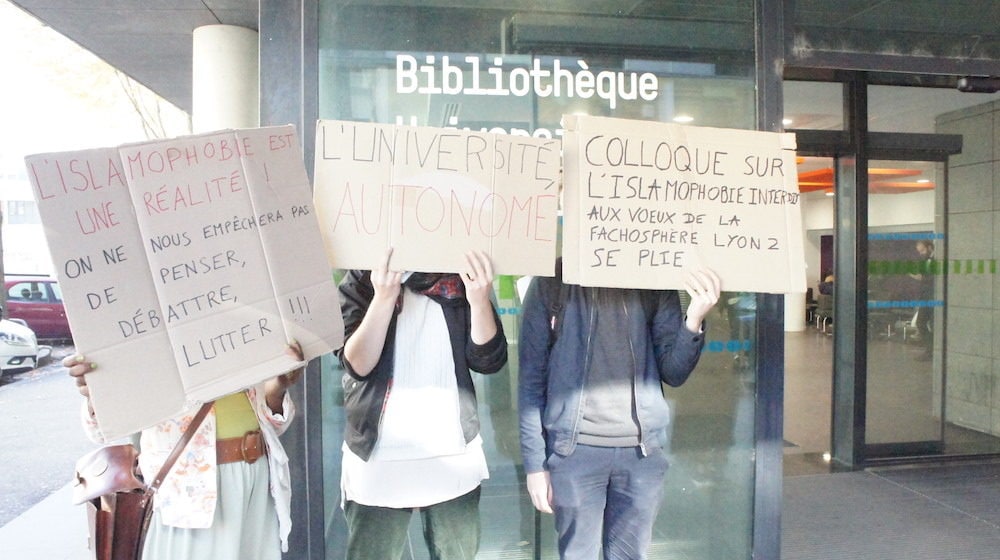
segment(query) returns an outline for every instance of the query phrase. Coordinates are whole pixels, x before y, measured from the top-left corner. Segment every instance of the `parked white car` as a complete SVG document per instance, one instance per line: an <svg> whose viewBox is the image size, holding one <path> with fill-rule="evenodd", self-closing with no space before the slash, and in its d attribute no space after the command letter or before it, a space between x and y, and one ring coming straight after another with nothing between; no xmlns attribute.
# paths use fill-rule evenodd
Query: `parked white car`
<svg viewBox="0 0 1000 560"><path fill-rule="evenodd" d="M51 347L38 345L35 333L20 320L14 320L2 319L0 323L0 374L11 372L25 371L37 368L39 360L48 356L51 352Z"/></svg>

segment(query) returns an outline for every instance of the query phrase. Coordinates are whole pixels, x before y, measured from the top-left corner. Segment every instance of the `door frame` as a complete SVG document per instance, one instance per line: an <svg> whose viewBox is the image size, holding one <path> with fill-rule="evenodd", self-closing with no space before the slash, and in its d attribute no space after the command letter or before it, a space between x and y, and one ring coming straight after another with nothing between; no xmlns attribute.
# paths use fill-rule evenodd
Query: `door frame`
<svg viewBox="0 0 1000 560"><path fill-rule="evenodd" d="M835 466L852 470L864 468L887 455L895 460L912 459L911 450L904 445L897 448L870 447L866 442L868 312L867 307L868 281L868 162L873 159L890 160L945 161L949 155L962 152L961 135L877 132L869 132L867 99L870 82L868 73L797 68L785 70L785 80L841 83L843 88L844 112L843 130L788 129L796 134L799 155L833 157L835 170L834 267L837 272L837 281L834 285L834 314L837 327L834 331L831 412L831 460ZM878 74L878 85L892 85L891 75ZM912 85L912 76L900 75L898 85Z"/></svg>

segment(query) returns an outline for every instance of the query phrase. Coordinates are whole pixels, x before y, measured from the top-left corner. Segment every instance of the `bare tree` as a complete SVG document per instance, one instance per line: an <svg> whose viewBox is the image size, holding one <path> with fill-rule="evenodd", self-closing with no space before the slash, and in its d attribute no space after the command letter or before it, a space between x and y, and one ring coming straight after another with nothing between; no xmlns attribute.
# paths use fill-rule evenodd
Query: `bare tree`
<svg viewBox="0 0 1000 560"><path fill-rule="evenodd" d="M114 69L123 91L136 113L147 139L159 139L168 137L169 133L164 121L162 106L165 101L121 71Z"/></svg>

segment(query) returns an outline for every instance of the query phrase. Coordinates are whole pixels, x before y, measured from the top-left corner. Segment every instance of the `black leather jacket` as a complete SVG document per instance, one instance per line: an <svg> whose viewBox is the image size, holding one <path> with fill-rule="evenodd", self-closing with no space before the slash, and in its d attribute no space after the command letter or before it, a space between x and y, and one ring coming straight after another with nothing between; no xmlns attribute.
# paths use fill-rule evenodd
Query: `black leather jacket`
<svg viewBox="0 0 1000 560"><path fill-rule="evenodd" d="M493 313L498 333L486 344L478 345L471 340L470 309L467 299L461 298L441 303L452 349L459 394L461 424L466 442L471 441L480 431L476 395L469 369L482 373L496 373L507 363L507 341L499 317L494 308ZM345 359L342 349L337 352L346 372L343 377L344 403L346 414L345 441L352 452L367 461L378 439L382 415L393 377L394 343L396 320L395 314L389 325L383 351L374 369L366 377L359 376ZM374 295L369 271L352 270L346 275L339 286L345 329L345 339L349 338L358 328Z"/></svg>

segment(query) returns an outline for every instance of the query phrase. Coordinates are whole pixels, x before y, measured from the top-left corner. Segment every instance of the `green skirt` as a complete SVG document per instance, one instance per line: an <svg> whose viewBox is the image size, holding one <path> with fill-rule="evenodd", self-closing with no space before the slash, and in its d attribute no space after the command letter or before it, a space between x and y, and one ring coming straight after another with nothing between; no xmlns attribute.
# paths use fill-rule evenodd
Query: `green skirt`
<svg viewBox="0 0 1000 560"><path fill-rule="evenodd" d="M143 560L281 560L281 551L278 518L269 488L268 462L265 457L252 464L237 462L218 465L219 497L211 527L200 529L177 528L163 525L158 512L154 513L144 547Z"/></svg>

